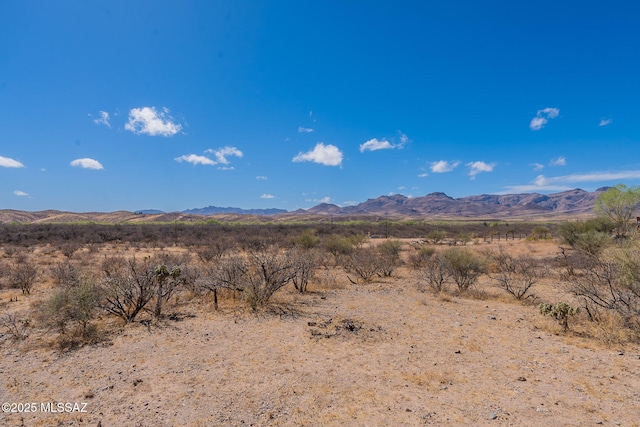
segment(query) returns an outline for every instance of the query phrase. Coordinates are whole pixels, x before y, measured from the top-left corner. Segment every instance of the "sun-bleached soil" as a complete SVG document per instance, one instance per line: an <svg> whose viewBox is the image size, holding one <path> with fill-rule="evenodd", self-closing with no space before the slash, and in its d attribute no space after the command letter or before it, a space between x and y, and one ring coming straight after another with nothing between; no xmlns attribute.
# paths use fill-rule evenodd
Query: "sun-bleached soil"
<svg viewBox="0 0 640 427"><path fill-rule="evenodd" d="M157 324L134 322L103 343L61 353L45 345L47 337L35 334L21 343L4 340L0 346L0 402L37 403L36 413L0 413L0 426L383 426L461 425L530 426L640 425L640 346L628 343L608 346L578 333L563 334L555 322L540 315L535 305L523 305L502 296L484 277L480 286L487 293L482 299L421 292L415 273L405 267L393 278L386 278L374 283L354 285L339 271L320 271L321 281L311 285L309 294L299 295L289 287L277 294L270 309L255 315L227 301L217 313L206 298L182 299L169 310L173 315ZM39 411L41 402L86 402L86 413L55 413ZM553 254L558 245L514 242L504 248L541 256ZM555 300L565 296L553 277L540 284L535 293ZM8 300L7 290L0 300Z"/></svg>

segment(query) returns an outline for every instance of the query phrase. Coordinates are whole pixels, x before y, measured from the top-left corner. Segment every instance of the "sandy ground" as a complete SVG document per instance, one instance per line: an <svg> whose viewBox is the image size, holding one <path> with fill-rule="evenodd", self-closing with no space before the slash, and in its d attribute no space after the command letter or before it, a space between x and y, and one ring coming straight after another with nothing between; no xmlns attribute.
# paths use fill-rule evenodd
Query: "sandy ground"
<svg viewBox="0 0 640 427"><path fill-rule="evenodd" d="M370 284L352 285L338 272L321 272L330 276L301 296L288 288L278 295L271 310L257 315L227 306L215 313L207 301L184 302L174 307L175 320L165 320L156 325L130 324L108 342L62 354L43 345L47 337L34 336L18 344L6 339L0 346L0 402L36 403L36 413L0 413L0 426L374 426L467 425L530 426L640 425L640 347L633 344L606 346L590 338L561 334L553 321L540 315L534 305L522 305L499 296L480 299L437 295L419 291L416 278L408 268L400 270L397 277ZM40 403L74 402L87 412L59 413L43 412ZM517 249L539 254L555 250L548 246L521 246ZM551 279L539 289L548 293L559 292Z"/></svg>

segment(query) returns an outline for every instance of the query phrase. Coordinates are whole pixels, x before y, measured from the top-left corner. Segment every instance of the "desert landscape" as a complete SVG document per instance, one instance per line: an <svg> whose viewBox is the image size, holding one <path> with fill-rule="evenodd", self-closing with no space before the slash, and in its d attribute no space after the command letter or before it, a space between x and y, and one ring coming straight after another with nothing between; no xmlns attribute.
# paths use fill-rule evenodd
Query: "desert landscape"
<svg viewBox="0 0 640 427"><path fill-rule="evenodd" d="M541 313L538 304L564 302L580 308L566 260L576 249L560 243L561 225L528 223L493 225L493 239L470 230L465 222L425 226L425 236L405 237L416 225L391 224L392 235L367 239L362 231L374 225L332 225L331 232L321 233L322 227L279 225L221 229L220 225L124 225L124 231L107 224L110 235L101 243L86 240L105 231L96 225L3 225L1 313L0 400L16 405L0 415L0 424L10 426L133 426L518 425L640 425L640 349L635 332L612 314L591 322L584 310L567 317L567 325ZM73 309L75 279L109 292L105 271L115 277L134 261L153 269L156 287L161 263L181 278L164 301L161 316L155 316L153 297L134 318L127 319L104 299L95 302L84 319ZM305 290L301 282L288 280L264 300L252 301L258 295L224 281L218 267L237 257L246 260L269 253L277 257L299 250L317 255ZM464 290L450 275L436 281L433 260L462 252L482 261L482 267ZM512 277L512 290L519 291L524 275L533 280L519 301L501 285L505 255L530 262L531 269ZM33 265L38 272L29 291L11 286L11 273L22 265ZM65 303L53 303L55 295L66 295ZM364 254L377 255L372 268ZM479 231L490 226L473 225Z"/></svg>

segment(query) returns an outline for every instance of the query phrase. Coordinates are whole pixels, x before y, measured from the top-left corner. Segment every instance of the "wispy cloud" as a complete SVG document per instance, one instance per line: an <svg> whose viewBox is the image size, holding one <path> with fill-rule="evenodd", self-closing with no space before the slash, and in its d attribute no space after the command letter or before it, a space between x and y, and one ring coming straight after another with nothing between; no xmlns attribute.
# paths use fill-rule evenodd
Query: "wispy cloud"
<svg viewBox="0 0 640 427"><path fill-rule="evenodd" d="M270 194L263 194L259 197L262 199L273 199L276 197Z"/></svg>
<svg viewBox="0 0 640 427"><path fill-rule="evenodd" d="M601 126L606 126L612 123L613 120L611 119L601 119L598 126L603 127Z"/></svg>
<svg viewBox="0 0 640 427"><path fill-rule="evenodd" d="M21 168L25 167L22 163L14 159L0 156L0 167L13 168Z"/></svg>
<svg viewBox="0 0 640 427"><path fill-rule="evenodd" d="M544 165L539 163L534 163L530 166L533 166L533 170L535 171L539 171L543 169L544 169Z"/></svg>
<svg viewBox="0 0 640 427"><path fill-rule="evenodd" d="M293 162L313 162L328 166L338 166L342 164L343 154L336 146L330 144L325 146L321 141L314 148L313 150L303 153L301 152L292 159Z"/></svg>
<svg viewBox="0 0 640 427"><path fill-rule="evenodd" d="M381 139L373 138L360 145L359 148L360 152L370 151L374 151L386 149L402 149L410 140L408 136L400 131L398 131L398 138L399 142L391 142L385 138Z"/></svg>
<svg viewBox="0 0 640 427"><path fill-rule="evenodd" d="M392 149L396 147L386 139L378 140L377 138L373 138L360 145L359 148L360 152L371 151L375 151L385 149Z"/></svg>
<svg viewBox="0 0 640 427"><path fill-rule="evenodd" d="M194 165L210 165L212 166L218 164L208 157L194 154L189 154L187 155L183 155L174 159L176 161L180 163L185 162L190 163Z"/></svg>
<svg viewBox="0 0 640 427"><path fill-rule="evenodd" d="M429 167L432 173L444 173L453 171L461 163L458 161L451 161L441 160L439 161L431 162Z"/></svg>
<svg viewBox="0 0 640 427"><path fill-rule="evenodd" d="M325 203L331 203L332 199L328 196L325 196L325 197L318 199L317 198L311 199L305 199L306 202Z"/></svg>
<svg viewBox="0 0 640 427"><path fill-rule="evenodd" d="M301 133L309 133L314 132L314 129L310 128L306 128L306 127L299 126L298 128L298 132Z"/></svg>
<svg viewBox="0 0 640 427"><path fill-rule="evenodd" d="M535 117L531 120L530 125L530 129L536 131L542 129L548 122L551 119L557 118L559 116L560 110L557 108L548 107L541 110L538 110Z"/></svg>
<svg viewBox="0 0 640 427"><path fill-rule="evenodd" d="M572 185L583 183L594 183L635 179L640 179L640 170L627 170L629 171L606 172L596 172L580 174L573 174L551 177L546 177L543 175L538 175L532 183L522 185L506 186L507 191L517 191L521 192L540 191L564 191L574 188Z"/></svg>
<svg viewBox="0 0 640 427"><path fill-rule="evenodd" d="M89 158L79 158L70 162L71 167L77 167L85 169L100 170L104 169L103 165L99 161Z"/></svg>
<svg viewBox="0 0 640 427"><path fill-rule="evenodd" d="M565 166L566 164L566 158L563 156L559 156L559 157L551 159L549 165L552 166Z"/></svg>
<svg viewBox="0 0 640 427"><path fill-rule="evenodd" d="M100 118L93 119L94 124L103 125L108 127L111 128L109 113L104 111L99 111Z"/></svg>
<svg viewBox="0 0 640 427"><path fill-rule="evenodd" d="M495 163L486 163L483 161L477 161L473 162L470 162L465 165L469 167L469 172L468 174L472 180L480 173L487 172L492 172L495 166Z"/></svg>
<svg viewBox="0 0 640 427"><path fill-rule="evenodd" d="M267 180L268 178L269 177L263 176L256 176L256 180Z"/></svg>
<svg viewBox="0 0 640 427"><path fill-rule="evenodd" d="M181 131L182 125L175 122L173 118L169 115L169 111L166 107L159 111L154 107L144 107L140 108L134 108L129 111L129 119L124 128L136 134L144 134L152 136L172 136Z"/></svg>
<svg viewBox="0 0 640 427"><path fill-rule="evenodd" d="M29 197L29 194L25 192L18 190L16 190L12 193L15 195L21 197Z"/></svg>
<svg viewBox="0 0 640 427"><path fill-rule="evenodd" d="M210 149L206 150L205 153L209 153L214 154L218 163L224 164L228 164L230 163L227 157L232 156L239 157L239 158L243 157L243 153L235 147L230 146L226 146L216 150Z"/></svg>
<svg viewBox="0 0 640 427"><path fill-rule="evenodd" d="M422 173L418 175L418 177L423 178L428 176L430 174L426 173Z"/></svg>

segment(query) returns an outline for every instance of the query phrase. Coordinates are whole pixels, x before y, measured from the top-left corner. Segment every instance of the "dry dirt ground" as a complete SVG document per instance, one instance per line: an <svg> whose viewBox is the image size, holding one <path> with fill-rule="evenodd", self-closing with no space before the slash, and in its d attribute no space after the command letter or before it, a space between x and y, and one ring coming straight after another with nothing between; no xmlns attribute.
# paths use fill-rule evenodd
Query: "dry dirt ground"
<svg viewBox="0 0 640 427"><path fill-rule="evenodd" d="M0 346L0 402L37 403L36 413L0 413L0 426L390 426L453 425L537 426L640 425L640 346L631 343L608 345L577 333L562 334L553 320L541 316L534 305L522 305L502 296L484 277L482 284L488 296L483 299L437 295L420 291L416 275L407 268L400 270L396 278L354 286L338 271L321 271L322 281L311 286L308 294L298 295L289 287L277 295L271 309L256 315L226 304L216 313L208 300L179 301L172 310L175 316L158 324L131 323L105 343L61 353L45 345L46 337L33 336L20 343L5 340ZM553 243L514 243L504 246L509 250L546 256L558 250ZM63 413L41 412L41 402L86 403L85 412ZM552 277L536 289L542 296L559 299L566 296ZM581 328L581 319L574 320L574 332ZM0 300L8 300L6 290Z"/></svg>

